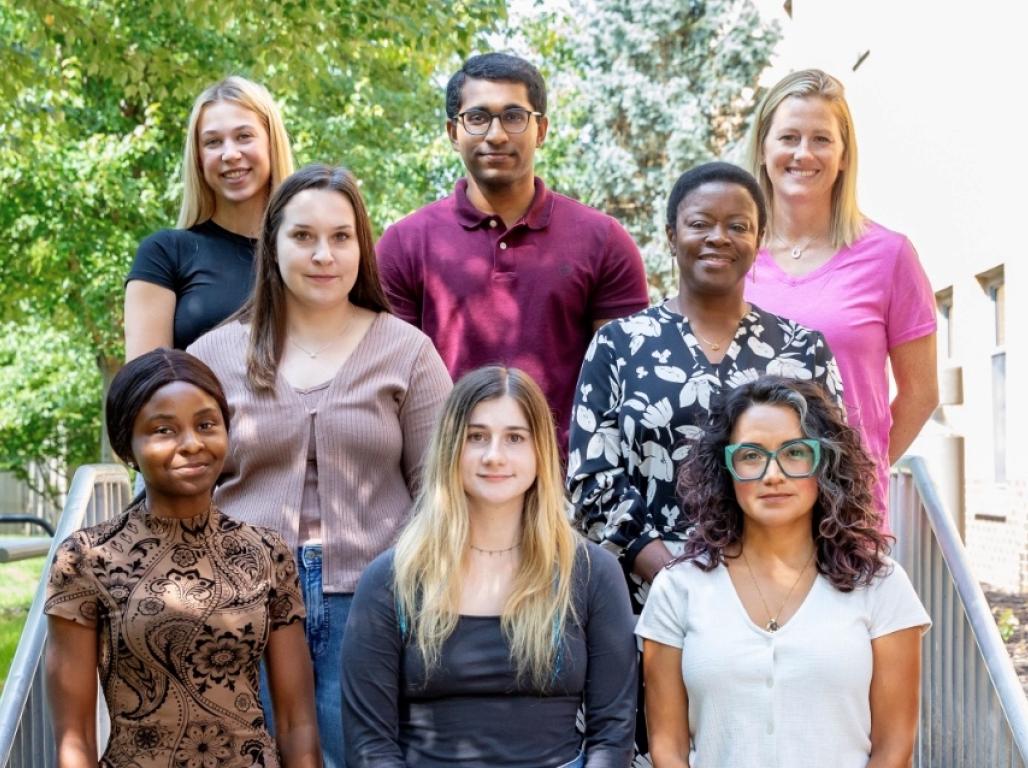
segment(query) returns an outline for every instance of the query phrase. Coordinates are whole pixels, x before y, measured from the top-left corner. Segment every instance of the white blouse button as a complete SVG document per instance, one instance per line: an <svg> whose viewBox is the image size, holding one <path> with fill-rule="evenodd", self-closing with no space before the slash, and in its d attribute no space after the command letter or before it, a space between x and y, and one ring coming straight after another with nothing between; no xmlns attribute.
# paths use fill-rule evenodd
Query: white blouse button
<svg viewBox="0 0 1028 768"><path fill-rule="evenodd" d="M772 677L768 677L766 681L766 684L768 688L772 688L774 684L773 678Z"/></svg>
<svg viewBox="0 0 1028 768"><path fill-rule="evenodd" d="M506 250L508 246L507 243L503 242L501 242L499 247L500 247L501 250Z"/></svg>
<svg viewBox="0 0 1028 768"><path fill-rule="evenodd" d="M489 225L492 229L497 227L497 221L494 219L490 219L489 221Z"/></svg>
<svg viewBox="0 0 1028 768"><path fill-rule="evenodd" d="M773 723L769 723L767 726L767 734L771 736L774 732L774 727Z"/></svg>

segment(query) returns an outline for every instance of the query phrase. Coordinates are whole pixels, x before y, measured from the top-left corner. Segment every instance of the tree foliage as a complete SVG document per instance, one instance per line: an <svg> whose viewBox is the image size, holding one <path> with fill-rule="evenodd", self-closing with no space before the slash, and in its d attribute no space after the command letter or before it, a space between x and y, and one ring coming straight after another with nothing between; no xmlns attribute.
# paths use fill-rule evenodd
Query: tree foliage
<svg viewBox="0 0 1028 768"><path fill-rule="evenodd" d="M677 175L700 162L721 158L741 138L759 94L757 84L778 39L778 30L762 21L752 0L571 0L565 34L555 40L551 34L555 21L543 14L545 20L535 39L542 39L561 69L562 100L572 127L558 144L555 174L573 194L620 219L644 250L652 287L663 293L669 288L671 268L664 231L666 199Z"/></svg>
<svg viewBox="0 0 1028 768"><path fill-rule="evenodd" d="M100 423L99 403L102 389L100 373L90 355L67 334L49 327L43 322L34 320L17 324L0 324L0 423L0 470L10 471L29 483L32 489L53 503L59 498L69 469L95 459Z"/></svg>

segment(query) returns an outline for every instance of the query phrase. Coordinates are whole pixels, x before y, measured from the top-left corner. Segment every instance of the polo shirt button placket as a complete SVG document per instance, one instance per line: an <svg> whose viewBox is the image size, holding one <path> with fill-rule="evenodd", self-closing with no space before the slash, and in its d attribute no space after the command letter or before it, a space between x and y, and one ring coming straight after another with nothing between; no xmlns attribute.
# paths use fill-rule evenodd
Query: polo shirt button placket
<svg viewBox="0 0 1028 768"><path fill-rule="evenodd" d="M496 268L495 269L496 273L505 274L509 277L515 272L514 255L514 249L510 247L508 243L502 241L498 243L498 249L495 261Z"/></svg>

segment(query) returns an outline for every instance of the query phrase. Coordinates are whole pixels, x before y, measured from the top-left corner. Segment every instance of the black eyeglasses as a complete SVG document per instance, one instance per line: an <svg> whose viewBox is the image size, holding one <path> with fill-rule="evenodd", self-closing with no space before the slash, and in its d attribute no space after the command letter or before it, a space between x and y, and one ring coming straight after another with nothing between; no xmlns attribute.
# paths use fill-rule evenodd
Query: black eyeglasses
<svg viewBox="0 0 1028 768"><path fill-rule="evenodd" d="M760 446L747 443L727 445L724 450L725 466L736 480L742 482L762 480L773 457L783 473L788 478L804 478L812 476L819 466L821 454L820 442L816 440L804 438L787 441L775 451L769 451Z"/></svg>
<svg viewBox="0 0 1028 768"><path fill-rule="evenodd" d="M454 119L462 124L466 132L471 135L484 135L488 133L494 119L498 118L504 131L509 134L521 134L527 130L531 117L541 118L543 113L528 110L522 108L512 107L504 110L500 113L494 113L481 109L471 109L458 114Z"/></svg>

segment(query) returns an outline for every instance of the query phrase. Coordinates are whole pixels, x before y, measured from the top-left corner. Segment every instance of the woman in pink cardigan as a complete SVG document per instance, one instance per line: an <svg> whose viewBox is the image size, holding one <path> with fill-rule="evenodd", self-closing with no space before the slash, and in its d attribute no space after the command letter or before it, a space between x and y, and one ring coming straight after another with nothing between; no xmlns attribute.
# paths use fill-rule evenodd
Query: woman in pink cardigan
<svg viewBox="0 0 1028 768"><path fill-rule="evenodd" d="M224 512L249 523L273 527L296 551L307 610L307 637L315 667L316 701L326 768L343 766L340 672L341 642L351 599L360 574L375 556L390 546L407 519L434 418L451 387L448 373L428 337L391 314L378 278L370 222L355 179L347 170L315 165L291 175L273 194L263 221L257 251L257 275L253 294L238 314L188 348L213 369L225 386L234 426L229 458L214 500Z"/></svg>

